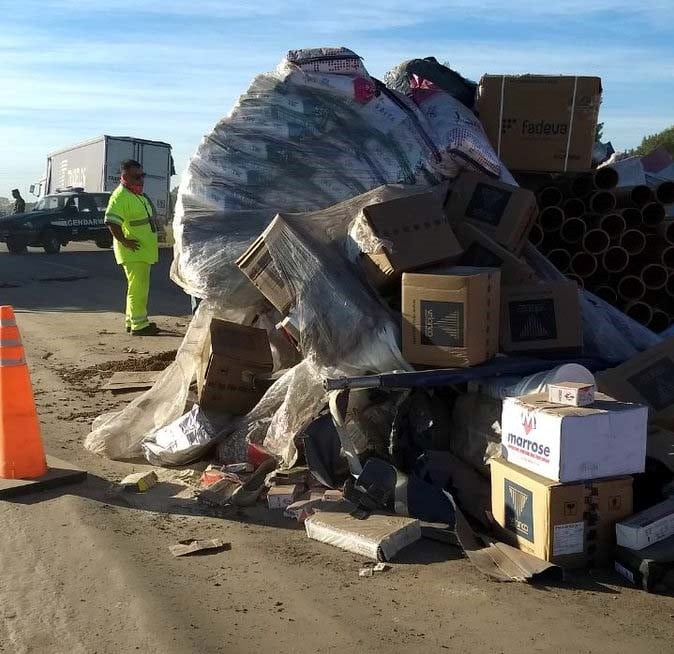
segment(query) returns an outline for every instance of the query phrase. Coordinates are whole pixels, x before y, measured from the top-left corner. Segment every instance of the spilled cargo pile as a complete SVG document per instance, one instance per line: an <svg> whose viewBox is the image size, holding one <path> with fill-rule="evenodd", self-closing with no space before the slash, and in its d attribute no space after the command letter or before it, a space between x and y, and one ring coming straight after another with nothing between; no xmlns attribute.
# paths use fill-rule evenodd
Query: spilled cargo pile
<svg viewBox="0 0 674 654"><path fill-rule="evenodd" d="M182 178L174 227L176 241L173 277L187 292L203 299L174 362L150 389L120 412L98 417L85 445L110 458L144 457L155 465L175 466L210 461L195 490L195 500L212 507L265 505L304 525L308 537L383 562L425 537L459 548L482 570L496 579L528 579L560 569L613 564L616 524L663 500L674 475L666 460L674 411L673 344L634 319L636 310L598 287L620 288L615 276L627 271L644 285L659 273L665 290L671 275L666 246L657 250L658 264L628 256L624 270L614 263L630 230L647 239L670 231L665 217L669 188L665 180L646 186L650 210L635 207L637 191L621 182L621 164L596 167L594 138L601 97L598 77L485 76L478 86L431 58L405 62L386 75L386 85L370 76L357 55L346 49L292 50L273 73L258 76L230 114L201 143ZM642 322L665 330L674 314L654 299L662 315ZM658 484L643 484L648 465L666 468ZM588 270L573 276L584 254Z"/></svg>

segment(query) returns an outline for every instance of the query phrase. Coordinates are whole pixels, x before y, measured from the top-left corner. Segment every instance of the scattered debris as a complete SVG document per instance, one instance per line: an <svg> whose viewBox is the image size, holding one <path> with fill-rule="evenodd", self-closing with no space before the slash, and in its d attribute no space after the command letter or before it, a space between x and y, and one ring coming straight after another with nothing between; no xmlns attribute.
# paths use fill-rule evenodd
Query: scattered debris
<svg viewBox="0 0 674 654"><path fill-rule="evenodd" d="M159 376L159 372L155 371L145 371L143 372L115 372L105 385L101 388L114 392L131 391L147 389L153 386Z"/></svg>
<svg viewBox="0 0 674 654"><path fill-rule="evenodd" d="M269 489L267 496L269 509L285 509L292 504L303 491L304 487L299 484L289 484L285 485L276 485Z"/></svg>
<svg viewBox="0 0 674 654"><path fill-rule="evenodd" d="M251 473L255 470L252 464L248 462L243 463L236 463L224 465L222 468L225 472L228 472L236 474Z"/></svg>
<svg viewBox="0 0 674 654"><path fill-rule="evenodd" d="M222 541L221 539L208 539L204 540L190 539L180 541L175 545L169 547L170 552L176 557L189 556L203 553L207 553L211 554L231 550L231 543Z"/></svg>
<svg viewBox="0 0 674 654"><path fill-rule="evenodd" d="M134 490L140 492L145 492L156 485L158 482L157 474L153 471L147 471L129 474L118 484L126 490Z"/></svg>
<svg viewBox="0 0 674 654"><path fill-rule="evenodd" d="M386 563L380 562L376 563L368 562L367 561L359 571L359 577L371 577L377 574L388 571L392 567Z"/></svg>

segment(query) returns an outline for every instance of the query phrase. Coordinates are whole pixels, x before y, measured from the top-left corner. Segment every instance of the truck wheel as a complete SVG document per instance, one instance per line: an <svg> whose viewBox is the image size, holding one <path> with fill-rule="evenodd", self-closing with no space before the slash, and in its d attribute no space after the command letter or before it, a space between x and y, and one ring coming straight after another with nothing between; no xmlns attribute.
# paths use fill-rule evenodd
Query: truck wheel
<svg viewBox="0 0 674 654"><path fill-rule="evenodd" d="M47 230L43 233L42 240L42 245L46 253L51 254L58 254L61 248L61 244L60 240L55 232L51 230Z"/></svg>
<svg viewBox="0 0 674 654"><path fill-rule="evenodd" d="M27 247L26 242L15 236L11 236L7 238L6 244L9 252L13 254L22 254L27 252Z"/></svg>
<svg viewBox="0 0 674 654"><path fill-rule="evenodd" d="M108 235L101 236L95 239L95 243L99 248L104 249L108 249L112 247L113 243L112 235L108 234Z"/></svg>

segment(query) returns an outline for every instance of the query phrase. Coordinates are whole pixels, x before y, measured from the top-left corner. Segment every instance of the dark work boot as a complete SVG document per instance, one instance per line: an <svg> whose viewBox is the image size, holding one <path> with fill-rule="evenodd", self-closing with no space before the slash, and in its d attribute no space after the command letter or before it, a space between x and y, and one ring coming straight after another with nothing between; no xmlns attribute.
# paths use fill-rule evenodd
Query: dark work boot
<svg viewBox="0 0 674 654"><path fill-rule="evenodd" d="M156 323L150 323L145 327L138 330L132 330L131 333L132 336L154 336L159 334L161 330L157 327Z"/></svg>

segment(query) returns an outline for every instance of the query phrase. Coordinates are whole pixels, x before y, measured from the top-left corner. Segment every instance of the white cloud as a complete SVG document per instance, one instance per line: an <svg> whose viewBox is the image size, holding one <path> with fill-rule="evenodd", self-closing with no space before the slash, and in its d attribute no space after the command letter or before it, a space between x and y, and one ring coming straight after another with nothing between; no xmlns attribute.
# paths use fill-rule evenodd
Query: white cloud
<svg viewBox="0 0 674 654"><path fill-rule="evenodd" d="M506 4L501 0L418 0L411 5L408 0L344 0L335 3L319 2L315 0L296 0L292 4L279 0L264 0L260 2L245 0L201 0L197 2L186 2L182 0L117 0L112 4L106 0L88 0L85 7L88 12L116 13L127 11L137 14L154 14L227 19L233 21L272 18L322 31L373 31L419 24L439 19L451 21L454 16L465 18L478 17L483 21L496 22L507 20L532 21L563 17L568 19L583 20L587 17L609 13L627 16L667 29L671 22L672 0L591 0L558 0L554 2L542 2L538 0L514 0ZM52 0L38 2L41 7L48 6L59 11L82 10L81 0ZM662 18L668 21L664 26L661 22Z"/></svg>
<svg viewBox="0 0 674 654"><path fill-rule="evenodd" d="M0 193L12 172L23 179L28 169L41 168L47 151L103 133L131 134L173 142L178 168L220 117L226 114L255 74L272 69L288 49L310 45L346 45L363 56L367 68L377 76L408 57L433 55L475 80L485 72L595 74L603 77L605 100L601 116L606 123L605 133L620 147L634 145L644 133L656 131L674 121L667 117L674 102L674 45L653 46L652 35L671 28L671 0L636 3L625 0L568 0L545 4L537 0L419 0L411 5L407 0L346 1L329 4L306 0L246 2L239 0L164 1L135 0L28 0L10 4L17 29L3 31L0 47L0 136L12 165L0 163ZM137 19L130 22L130 30L107 32L103 25L126 15ZM606 21L616 30L621 18L631 29L614 42L605 34ZM596 38L576 38L579 31L587 35L594 26ZM438 26L446 26L447 38L440 38Z"/></svg>

